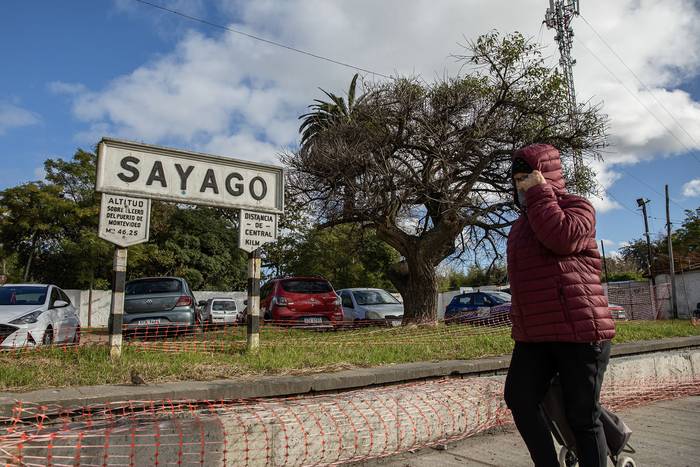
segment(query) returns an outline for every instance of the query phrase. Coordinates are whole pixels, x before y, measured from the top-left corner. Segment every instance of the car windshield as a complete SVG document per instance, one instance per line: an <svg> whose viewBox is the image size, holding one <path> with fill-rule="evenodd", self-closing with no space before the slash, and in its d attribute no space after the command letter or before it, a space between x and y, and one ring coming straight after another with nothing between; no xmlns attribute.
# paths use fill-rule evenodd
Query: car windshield
<svg viewBox="0 0 700 467"><path fill-rule="evenodd" d="M358 305L372 305L395 304L399 304L400 302L390 294L383 290L355 290L353 294Z"/></svg>
<svg viewBox="0 0 700 467"><path fill-rule="evenodd" d="M214 301L212 305L212 310L217 311L236 311L236 305L235 301L231 301L227 300L225 301Z"/></svg>
<svg viewBox="0 0 700 467"><path fill-rule="evenodd" d="M149 279L147 280L139 280L130 282L126 284L125 293L127 295L142 295L149 294L172 293L180 293L182 289L181 282L175 279Z"/></svg>
<svg viewBox="0 0 700 467"><path fill-rule="evenodd" d="M503 292L489 292L488 294L493 300L494 301L499 304L509 302L511 301L511 295L507 293Z"/></svg>
<svg viewBox="0 0 700 467"><path fill-rule="evenodd" d="M41 305L45 303L48 287L34 286L4 286L0 288L0 305Z"/></svg>
<svg viewBox="0 0 700 467"><path fill-rule="evenodd" d="M322 280L286 280L282 282L282 287L284 291L292 293L318 294L323 293L328 293L333 291L332 287L328 281Z"/></svg>

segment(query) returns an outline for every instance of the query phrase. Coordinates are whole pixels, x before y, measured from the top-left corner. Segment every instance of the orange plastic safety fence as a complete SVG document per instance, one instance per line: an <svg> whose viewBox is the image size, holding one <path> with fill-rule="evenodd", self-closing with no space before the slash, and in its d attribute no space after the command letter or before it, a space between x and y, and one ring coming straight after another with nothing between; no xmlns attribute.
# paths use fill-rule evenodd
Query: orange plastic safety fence
<svg viewBox="0 0 700 467"><path fill-rule="evenodd" d="M331 465L372 459L467 437L493 427L511 423L510 414L502 400L503 376L450 378L312 396L266 399L211 401L135 401L81 407L40 406L18 402L11 415L0 420L0 459L5 465L56 466L241 465ZM695 377L658 377L651 375L645 378L615 379L605 384L602 399L604 404L614 410L659 400L700 394L700 381Z"/></svg>

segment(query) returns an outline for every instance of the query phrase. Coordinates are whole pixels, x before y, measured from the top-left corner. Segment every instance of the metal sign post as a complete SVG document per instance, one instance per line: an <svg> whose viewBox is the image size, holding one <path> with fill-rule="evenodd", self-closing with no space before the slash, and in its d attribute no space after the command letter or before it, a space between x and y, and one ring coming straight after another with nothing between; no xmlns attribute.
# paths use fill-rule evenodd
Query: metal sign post
<svg viewBox="0 0 700 467"><path fill-rule="evenodd" d="M122 349L122 329L123 321L124 293L126 278L127 255L128 249L117 246L115 249L113 268L112 300L111 302L109 322L109 333L110 355L113 359L120 358Z"/></svg>
<svg viewBox="0 0 700 467"><path fill-rule="evenodd" d="M113 273L112 296L109 321L109 333L110 355L113 359L121 357L124 300L128 247L137 244L147 242L149 237L150 221L150 200L105 193L102 195L98 236L116 245L113 264Z"/></svg>
<svg viewBox="0 0 700 467"><path fill-rule="evenodd" d="M258 349L260 341L259 337L260 323L260 290L261 262L259 250L257 249L249 253L248 263L247 310L247 350L254 351Z"/></svg>
<svg viewBox="0 0 700 467"><path fill-rule="evenodd" d="M277 215L265 213L241 210L239 217L239 248L249 253L248 268L247 340L247 350L256 350L259 346L260 310L260 284L261 270L260 247L264 244L275 241L277 237Z"/></svg>

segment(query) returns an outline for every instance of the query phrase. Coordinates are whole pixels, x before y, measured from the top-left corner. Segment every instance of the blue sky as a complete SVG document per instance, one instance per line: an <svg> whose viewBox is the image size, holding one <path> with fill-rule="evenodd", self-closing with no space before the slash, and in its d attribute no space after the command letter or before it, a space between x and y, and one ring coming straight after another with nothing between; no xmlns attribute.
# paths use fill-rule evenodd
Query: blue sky
<svg viewBox="0 0 700 467"><path fill-rule="evenodd" d="M129 0L5 1L0 8L0 90L0 189L40 178L43 160L50 157L70 158L77 147L91 149L103 134L269 162L280 149L296 144L297 117L322 88L342 93L354 71L210 28ZM683 210L700 206L700 13L697 2L679 0L600 2L585 4L582 13L651 90L643 89L579 18L574 23L578 38L587 48L574 44L576 82L580 97L602 101L611 119L611 146L606 163L596 166L610 195L595 203L599 209L598 232L612 251L625 241L641 236L644 224L636 209L635 198L648 197L652 231L661 232L664 222L663 184L670 184L672 219L683 220ZM159 3L197 16L384 73L419 74L428 78L456 71L457 65L449 55L460 52L458 44L494 27L502 31L520 30L540 40L554 52L553 32L540 27L547 1L458 1L388 0L383 2L295 0L285 2L233 0L153 0ZM612 77L588 51L592 51L617 77ZM618 78L630 89L635 98L619 85ZM646 103L651 114L636 100Z"/></svg>

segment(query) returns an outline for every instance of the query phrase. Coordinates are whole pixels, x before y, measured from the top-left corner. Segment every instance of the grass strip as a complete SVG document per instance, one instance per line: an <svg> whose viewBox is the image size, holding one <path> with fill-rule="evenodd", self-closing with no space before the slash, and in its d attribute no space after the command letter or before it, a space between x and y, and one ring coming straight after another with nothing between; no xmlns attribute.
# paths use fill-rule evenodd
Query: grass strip
<svg viewBox="0 0 700 467"><path fill-rule="evenodd" d="M321 332L264 328L261 338L262 348L256 353L246 353L243 348L244 330L238 329L206 334L198 338L222 344L217 352L145 350L137 344L125 346L122 358L116 363L110 361L108 348L99 344L68 349L49 348L20 352L0 352L0 391L22 392L40 388L129 383L131 370L136 369L148 383L191 380L200 381L227 378L241 378L265 375L307 374L359 367L372 367L389 364L457 359L469 359L510 353L513 346L509 328L475 328L460 325L440 326L386 329L374 328L340 332ZM700 327L693 327L687 320L643 322L618 322L615 343L700 335Z"/></svg>

